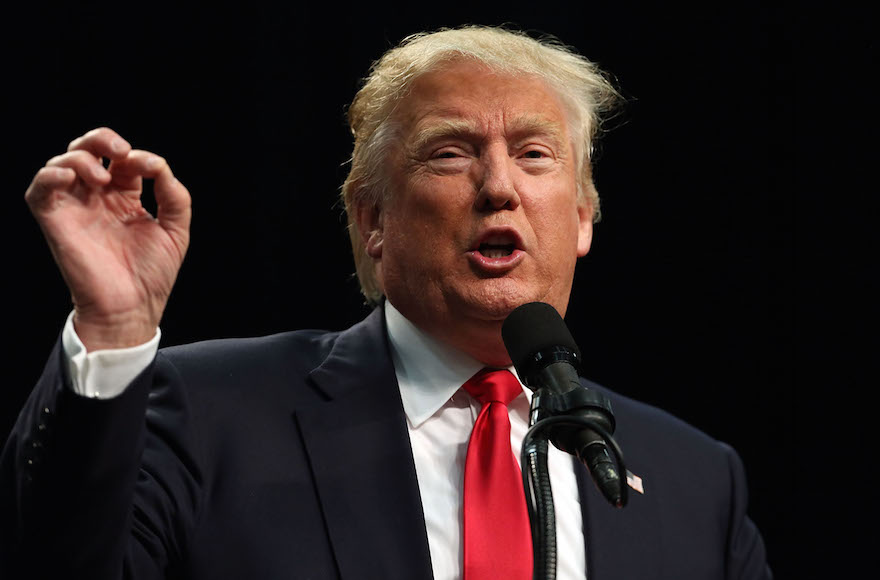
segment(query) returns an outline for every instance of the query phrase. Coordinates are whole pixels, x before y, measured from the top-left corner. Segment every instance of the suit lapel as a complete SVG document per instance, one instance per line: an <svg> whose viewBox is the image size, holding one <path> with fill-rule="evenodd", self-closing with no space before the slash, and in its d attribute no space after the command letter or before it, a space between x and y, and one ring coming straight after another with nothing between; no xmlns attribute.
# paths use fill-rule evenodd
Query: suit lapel
<svg viewBox="0 0 880 580"><path fill-rule="evenodd" d="M391 358L381 309L376 309L367 319L340 335L325 361L311 372L310 378L326 400L297 410L295 416L304 440L341 578L432 578L432 572L426 530L406 422ZM662 533L656 500L651 494L651 474L641 465L628 466L646 480L645 496L630 490L628 506L621 510L611 507L594 486L586 467L575 461L584 528L588 580L643 577L660 572ZM616 438L626 453L626 425L619 425Z"/></svg>
<svg viewBox="0 0 880 580"><path fill-rule="evenodd" d="M296 411L296 418L304 440L341 578L432 578L427 537L408 431L387 341L382 311L379 307L364 321L341 334L324 362L311 373L310 378L327 400Z"/></svg>
<svg viewBox="0 0 880 580"><path fill-rule="evenodd" d="M587 580L604 580L612 578L638 578L659 577L662 572L661 544L662 536L656 496L651 494L650 482L655 480L641 465L626 465L645 480L645 493L641 494L629 488L628 505L621 509L612 507L596 487L586 467L575 459L575 469L580 495L586 548ZM623 451L626 460L626 448L625 425L618 425L618 431L615 436Z"/></svg>

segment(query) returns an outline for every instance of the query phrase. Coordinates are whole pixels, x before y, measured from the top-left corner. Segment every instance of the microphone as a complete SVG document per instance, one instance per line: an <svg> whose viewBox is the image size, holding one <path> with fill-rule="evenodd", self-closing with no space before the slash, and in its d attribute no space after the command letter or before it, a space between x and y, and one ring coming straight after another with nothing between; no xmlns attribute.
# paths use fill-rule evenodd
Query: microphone
<svg viewBox="0 0 880 580"><path fill-rule="evenodd" d="M581 384L579 378L581 354L564 321L552 306L538 301L517 307L507 318L502 327L502 338L516 370L523 383L533 391L544 389L550 392L550 414L580 417L591 420L609 435L614 433L615 423L609 400L602 394ZM610 456L604 438L592 428L577 425L560 425L549 431L551 442L559 449L575 456L587 466L595 484L608 501L617 507L622 507L626 501L619 470Z"/></svg>

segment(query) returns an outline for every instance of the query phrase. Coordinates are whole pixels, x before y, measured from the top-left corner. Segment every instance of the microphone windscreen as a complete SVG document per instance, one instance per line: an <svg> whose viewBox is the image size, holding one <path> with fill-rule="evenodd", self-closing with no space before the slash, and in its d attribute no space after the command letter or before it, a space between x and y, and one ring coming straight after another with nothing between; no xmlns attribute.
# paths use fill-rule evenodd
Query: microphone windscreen
<svg viewBox="0 0 880 580"><path fill-rule="evenodd" d="M567 326L555 308L543 302L533 302L519 306L507 317L502 326L502 337L506 348L514 366L521 377L530 375L531 367L535 354L550 349L561 347L574 352L580 360L581 354Z"/></svg>

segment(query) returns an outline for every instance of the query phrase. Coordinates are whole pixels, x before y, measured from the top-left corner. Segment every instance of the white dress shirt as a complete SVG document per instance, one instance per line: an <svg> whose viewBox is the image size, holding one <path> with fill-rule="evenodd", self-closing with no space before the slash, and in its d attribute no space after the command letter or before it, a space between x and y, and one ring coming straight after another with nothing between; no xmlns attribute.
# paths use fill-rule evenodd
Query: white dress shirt
<svg viewBox="0 0 880 580"><path fill-rule="evenodd" d="M435 580L453 580L462 578L463 555L462 536L463 523L462 510L464 470L468 441L481 405L460 387L485 365L427 335L404 317L386 299L385 312L395 370L406 415L424 513ZM556 577L560 580L585 579L585 547L579 495L571 457L551 446L548 459L556 516L558 565ZM527 430L531 392L524 387L524 393L509 404L512 452L519 462L521 444Z"/></svg>
<svg viewBox="0 0 880 580"><path fill-rule="evenodd" d="M118 349L108 349L88 352L76 333L73 324L73 312L71 312L62 331L62 347L67 360L67 365L72 388L79 395L92 398L109 399L121 394L132 381L151 363L157 352L161 334L158 328L153 338L146 343L134 347Z"/></svg>
<svg viewBox="0 0 880 580"><path fill-rule="evenodd" d="M481 405L460 387L485 365L432 338L410 323L386 300L385 315L391 344L392 356L408 426L426 524L428 540L435 580L456 580L461 578L463 562L462 527L463 476L468 441ZM146 344L130 348L88 352L75 333L71 313L61 334L73 390L83 396L106 399L121 394L132 380L150 364L158 349L160 331ZM579 496L571 457L551 446L548 460L556 512L558 565L557 576L559 580L585 580L585 548ZM512 450L518 462L522 440L527 430L531 392L524 388L524 393L509 404Z"/></svg>

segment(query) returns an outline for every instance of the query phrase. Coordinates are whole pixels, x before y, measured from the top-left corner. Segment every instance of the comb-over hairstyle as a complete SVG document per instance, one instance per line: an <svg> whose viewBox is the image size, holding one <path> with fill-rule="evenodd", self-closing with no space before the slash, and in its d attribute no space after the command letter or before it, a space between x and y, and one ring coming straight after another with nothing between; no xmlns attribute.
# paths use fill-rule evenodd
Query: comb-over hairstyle
<svg viewBox="0 0 880 580"><path fill-rule="evenodd" d="M595 222L599 217L599 198L592 179L591 163L592 145L602 126L602 121L619 102L620 96L600 69L592 62L552 38L534 39L521 32L495 27L467 26L408 36L374 63L348 110L348 121L355 140L349 174L342 187L341 195L348 218L349 233L361 290L369 303L376 304L381 300L382 292L356 222L357 208L361 203L373 208L381 202L393 203L384 164L398 134L392 113L418 77L453 61L467 61L480 63L496 74L539 77L560 98L566 110L577 161L578 191L581 200L592 208Z"/></svg>

